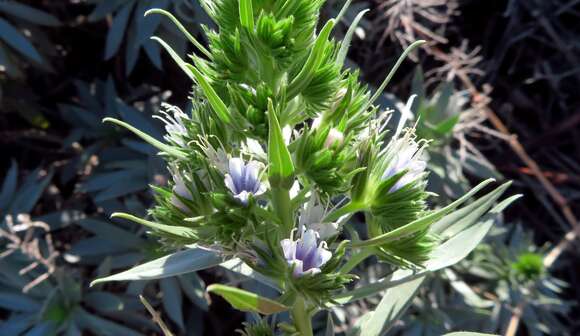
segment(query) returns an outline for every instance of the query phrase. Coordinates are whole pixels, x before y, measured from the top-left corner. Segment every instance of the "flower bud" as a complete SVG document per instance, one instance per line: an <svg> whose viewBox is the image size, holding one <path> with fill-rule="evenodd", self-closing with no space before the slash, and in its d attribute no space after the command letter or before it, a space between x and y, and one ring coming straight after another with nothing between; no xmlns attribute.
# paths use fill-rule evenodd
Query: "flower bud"
<svg viewBox="0 0 580 336"><path fill-rule="evenodd" d="M329 132L325 141L324 146L326 148L330 148L336 146L341 146L344 141L344 136L343 132L340 131L335 128L332 128Z"/></svg>

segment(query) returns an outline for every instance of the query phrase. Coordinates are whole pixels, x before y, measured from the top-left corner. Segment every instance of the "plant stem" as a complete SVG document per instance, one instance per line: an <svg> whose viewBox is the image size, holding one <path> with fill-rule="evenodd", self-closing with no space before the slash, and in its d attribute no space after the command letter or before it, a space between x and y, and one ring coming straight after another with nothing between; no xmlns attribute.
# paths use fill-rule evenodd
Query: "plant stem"
<svg viewBox="0 0 580 336"><path fill-rule="evenodd" d="M292 310L292 316L297 330L301 336L313 336L313 332L312 327L310 315L307 309L307 305L303 297L297 296L294 304Z"/></svg>
<svg viewBox="0 0 580 336"><path fill-rule="evenodd" d="M353 253L351 257L340 269L340 273L346 274L356 267L358 264L373 254L373 252L372 248L363 248L357 253Z"/></svg>
<svg viewBox="0 0 580 336"><path fill-rule="evenodd" d="M290 233L294 227L294 222L293 215L291 207L291 202L289 194L289 190L282 188L272 188L272 201L274 210L280 219L282 223L284 230L285 236L290 234Z"/></svg>

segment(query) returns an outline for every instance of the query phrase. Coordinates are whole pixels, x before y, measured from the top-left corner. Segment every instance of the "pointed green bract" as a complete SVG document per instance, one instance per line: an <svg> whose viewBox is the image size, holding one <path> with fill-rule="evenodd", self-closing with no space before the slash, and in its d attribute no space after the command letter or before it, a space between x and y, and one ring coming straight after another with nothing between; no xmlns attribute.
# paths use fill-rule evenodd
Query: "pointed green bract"
<svg viewBox="0 0 580 336"><path fill-rule="evenodd" d="M269 179L272 185L288 189L292 183L294 171L294 166L292 158L284 141L281 128L271 99L268 103L268 117L269 125L268 148Z"/></svg>

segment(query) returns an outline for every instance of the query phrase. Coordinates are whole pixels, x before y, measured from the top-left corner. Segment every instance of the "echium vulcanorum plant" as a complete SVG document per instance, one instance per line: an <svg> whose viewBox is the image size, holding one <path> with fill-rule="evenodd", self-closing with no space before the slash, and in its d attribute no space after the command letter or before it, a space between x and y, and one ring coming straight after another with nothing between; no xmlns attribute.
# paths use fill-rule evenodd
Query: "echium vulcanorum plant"
<svg viewBox="0 0 580 336"><path fill-rule="evenodd" d="M172 254L95 282L161 278L220 265L276 288L281 296L272 300L237 288L213 284L207 290L222 296L236 308L266 315L289 311L292 322L272 326L287 334L313 335L311 320L316 312L382 292L387 288L413 281L432 271L451 265L466 256L485 235L495 215L514 198L493 206L508 185L503 185L463 207L458 208L491 181L486 181L447 207L436 210L428 208L425 148L428 143L417 140L413 128L405 128L405 117L389 132L389 113L383 112L374 103L407 53L422 42L416 42L400 58L374 95L358 79L358 72L342 67L356 24L365 12L358 15L342 41L332 39L333 28L350 1L337 17L319 26L319 11L325 0L201 0L202 5L217 26L216 30L204 27L210 47L203 47L170 13L152 9L148 14L164 14L177 25L197 48L187 61L180 59L167 43L155 37L193 83L190 114L167 105L159 118L165 123L167 134L163 140L155 139L125 122L109 118L105 120L127 128L157 148L165 159L172 178L168 187L153 187L157 203L149 212L151 219L137 218L129 214L113 214L148 226ZM356 288L356 276L349 273L370 255L391 265L398 279L392 282L388 279ZM362 328L362 334L381 334L386 326L377 329L375 314L375 328ZM362 228L349 221L354 214L365 219L366 228ZM245 334L263 333L264 325L246 327Z"/></svg>

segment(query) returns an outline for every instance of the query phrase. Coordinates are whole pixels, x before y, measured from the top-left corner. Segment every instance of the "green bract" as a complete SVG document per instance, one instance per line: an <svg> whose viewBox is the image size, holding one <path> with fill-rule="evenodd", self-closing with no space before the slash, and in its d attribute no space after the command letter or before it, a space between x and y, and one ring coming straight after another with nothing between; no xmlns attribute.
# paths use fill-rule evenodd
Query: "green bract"
<svg viewBox="0 0 580 336"><path fill-rule="evenodd" d="M465 257L483 237L491 225L490 219L514 199L493 207L508 185L501 186L479 199L457 210L490 181L484 182L460 199L439 210L429 210L428 175L423 151L428 144L416 137L414 128L406 128L404 117L392 133L386 128L390 114L374 104L408 52L422 42L413 43L395 65L377 91L372 93L358 81L358 72L342 68L353 30L352 26L342 43L331 38L336 19L319 25L318 19L323 0L202 0L202 4L217 26L217 31L204 26L209 43L208 49L201 45L167 12L154 10L147 13L163 14L176 23L198 50L187 60L180 59L168 44L156 38L193 83L191 110L185 113L174 107L167 107L160 118L166 125L167 134L164 143L123 122L109 118L105 120L127 128L160 150L166 160L171 177L169 187L153 187L157 202L146 221L124 213L115 215L144 225L161 238L162 244L178 252L96 282L159 278L206 268L224 262L222 266L258 280L279 291L279 299L273 300L229 287L209 287L240 309L267 314L289 309L294 325L281 325L286 332L312 336L310 318L317 310L378 293L419 278L424 274L453 264ZM373 255L401 270L393 277L346 292L344 287L358 277L350 273L363 259ZM364 214L366 228L355 227L348 219L356 213ZM269 334L260 327L246 327L246 334ZM403 308L415 290L396 298ZM384 326L374 325L368 332L380 332ZM381 312L390 310L381 303Z"/></svg>

